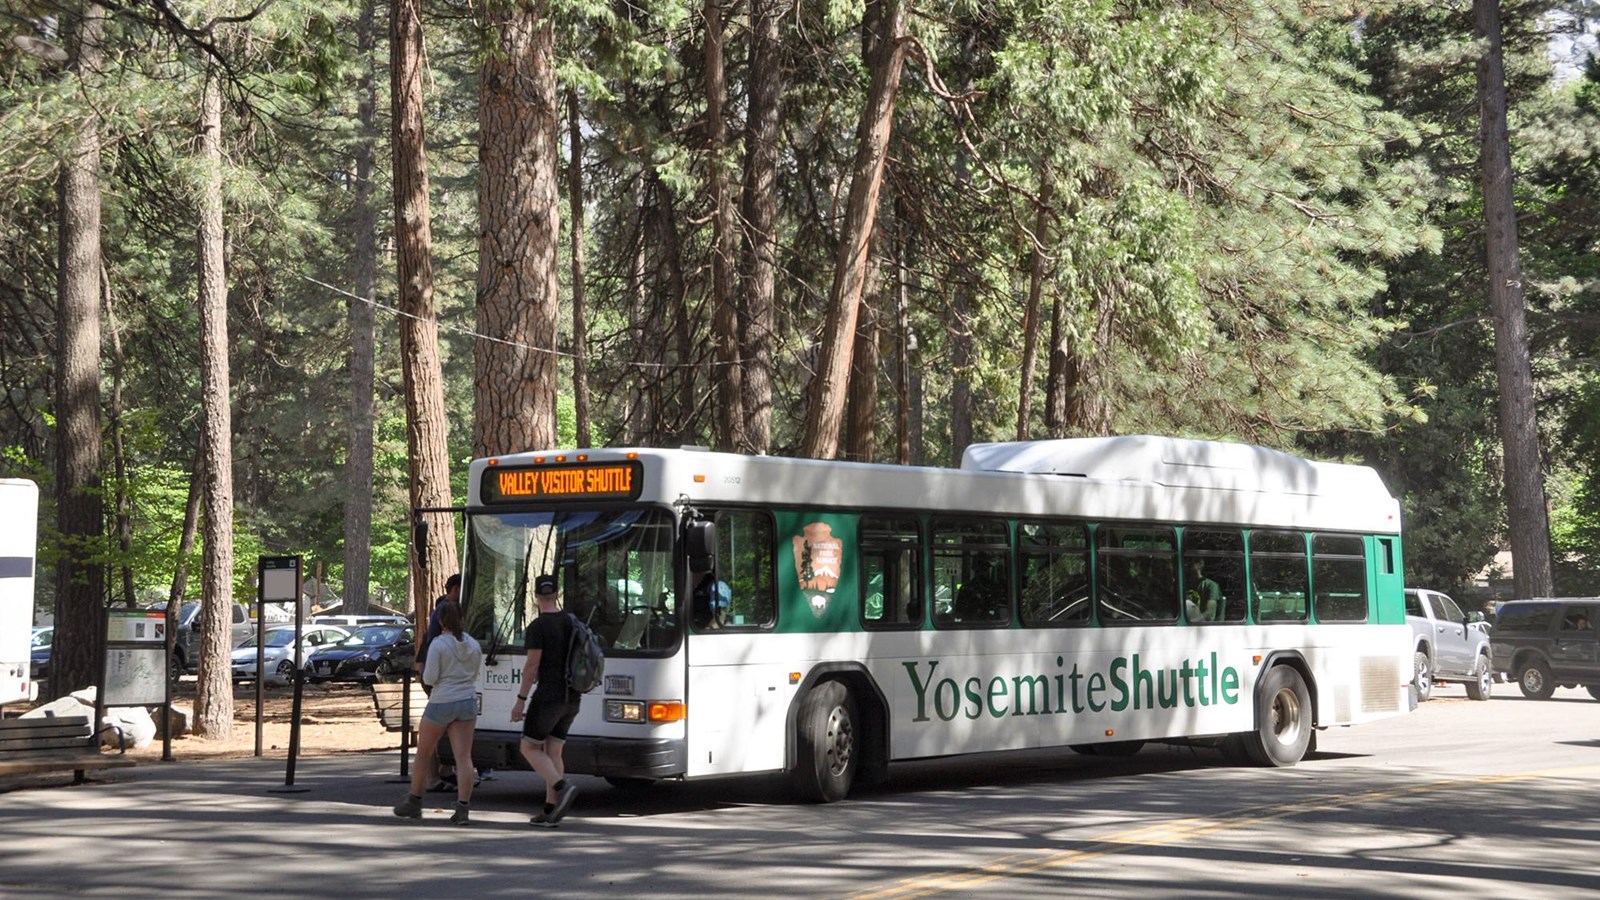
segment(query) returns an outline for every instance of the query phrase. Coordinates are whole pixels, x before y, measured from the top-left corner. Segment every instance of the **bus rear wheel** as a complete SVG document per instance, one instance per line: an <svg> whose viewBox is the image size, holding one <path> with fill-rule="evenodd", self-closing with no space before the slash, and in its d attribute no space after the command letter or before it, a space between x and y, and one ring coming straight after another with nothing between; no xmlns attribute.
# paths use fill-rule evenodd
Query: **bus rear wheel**
<svg viewBox="0 0 1600 900"><path fill-rule="evenodd" d="M806 802L822 803L842 800L849 792L859 765L856 743L857 711L854 701L845 685L835 680L815 685L804 698L797 721L797 760L792 775L794 789L799 798Z"/></svg>
<svg viewBox="0 0 1600 900"><path fill-rule="evenodd" d="M1313 721L1309 692L1299 672L1288 665L1278 665L1267 672L1256 694L1256 731L1241 735L1245 752L1253 763L1269 767L1287 767L1296 765L1304 756L1311 744Z"/></svg>

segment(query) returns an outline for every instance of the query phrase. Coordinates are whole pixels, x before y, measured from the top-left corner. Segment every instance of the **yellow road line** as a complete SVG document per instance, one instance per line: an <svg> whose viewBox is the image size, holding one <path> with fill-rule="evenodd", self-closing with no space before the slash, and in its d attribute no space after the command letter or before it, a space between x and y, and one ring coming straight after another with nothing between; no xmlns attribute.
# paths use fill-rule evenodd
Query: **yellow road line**
<svg viewBox="0 0 1600 900"><path fill-rule="evenodd" d="M1207 834L1238 829L1308 813L1367 805L1406 797L1479 786L1538 779L1600 774L1600 764L1446 780L1404 787L1374 790L1348 795L1329 795L1287 805L1266 804L1243 808L1214 817L1200 817L1153 823L1081 841L1087 847L1042 853L1012 853L976 867L929 874L871 888L848 895L855 900L881 900L918 897L979 887L1004 879L1016 877L1139 848L1159 847Z"/></svg>

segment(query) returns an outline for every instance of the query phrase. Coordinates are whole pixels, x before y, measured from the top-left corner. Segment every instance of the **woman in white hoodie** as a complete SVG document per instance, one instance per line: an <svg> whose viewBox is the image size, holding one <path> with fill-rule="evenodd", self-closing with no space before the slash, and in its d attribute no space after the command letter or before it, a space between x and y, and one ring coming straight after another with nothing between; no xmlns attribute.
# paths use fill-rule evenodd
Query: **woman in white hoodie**
<svg viewBox="0 0 1600 900"><path fill-rule="evenodd" d="M447 601L440 605L439 619L442 633L429 644L422 677L424 683L432 687L428 703L421 719L410 793L394 808L395 815L406 818L420 818L425 777L434 770L433 759L440 739L448 734L455 760L458 799L450 820L454 825L468 824L470 798L475 780L471 751L477 711L476 684L483 653L477 642L462 630L460 604Z"/></svg>

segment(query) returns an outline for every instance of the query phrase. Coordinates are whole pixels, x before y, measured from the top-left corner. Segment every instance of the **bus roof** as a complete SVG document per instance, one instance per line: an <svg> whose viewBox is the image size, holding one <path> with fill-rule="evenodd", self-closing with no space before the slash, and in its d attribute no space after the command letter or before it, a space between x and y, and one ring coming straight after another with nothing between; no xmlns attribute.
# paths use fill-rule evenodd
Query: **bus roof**
<svg viewBox="0 0 1600 900"><path fill-rule="evenodd" d="M969 446L959 469L889 465L720 453L698 448L670 449L630 448L538 451L497 457L493 464L500 468L555 467L637 460L643 476L639 502L747 503L821 508L898 509L1139 521L1189 522L1391 534L1400 532L1399 506L1374 470L1366 467L1317 462L1259 446L1150 436L1131 436L982 444ZM471 463L467 504L478 511L484 507L481 485L489 459Z"/></svg>

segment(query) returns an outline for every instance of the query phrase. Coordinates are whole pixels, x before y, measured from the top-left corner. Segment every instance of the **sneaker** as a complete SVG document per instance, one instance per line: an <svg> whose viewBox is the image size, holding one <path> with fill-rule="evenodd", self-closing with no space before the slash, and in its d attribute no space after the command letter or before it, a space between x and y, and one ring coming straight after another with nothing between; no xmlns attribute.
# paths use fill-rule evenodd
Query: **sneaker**
<svg viewBox="0 0 1600 900"><path fill-rule="evenodd" d="M569 783L558 795L554 808L549 815L550 824L559 823L569 811L578 793L577 787Z"/></svg>
<svg viewBox="0 0 1600 900"><path fill-rule="evenodd" d="M455 825L462 826L467 825L469 821L469 809L468 805L458 802L455 806L454 810L450 818L450 822Z"/></svg>
<svg viewBox="0 0 1600 900"><path fill-rule="evenodd" d="M547 813L541 811L530 818L529 825L537 827L558 827L556 823L552 821Z"/></svg>
<svg viewBox="0 0 1600 900"><path fill-rule="evenodd" d="M394 814L400 817L417 819L422 817L422 803L421 798L408 793L402 801L393 807Z"/></svg>
<svg viewBox="0 0 1600 900"><path fill-rule="evenodd" d="M454 776L442 776L428 786L427 792L432 793L438 793L453 792L457 790L458 784Z"/></svg>

